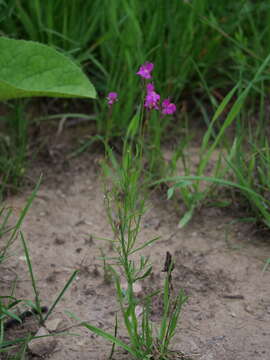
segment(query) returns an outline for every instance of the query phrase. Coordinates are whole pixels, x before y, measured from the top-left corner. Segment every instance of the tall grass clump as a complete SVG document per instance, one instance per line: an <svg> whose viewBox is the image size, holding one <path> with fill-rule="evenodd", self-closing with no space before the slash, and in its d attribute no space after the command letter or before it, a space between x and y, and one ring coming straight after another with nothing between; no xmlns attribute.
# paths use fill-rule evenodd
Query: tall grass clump
<svg viewBox="0 0 270 360"><path fill-rule="evenodd" d="M100 47L100 57L105 68L109 63L108 74L105 84L107 90L118 89L120 97L125 96L126 102L120 106L123 116L113 121L114 129L111 134L121 134L127 127L127 121L135 110L133 106L140 95L138 91L138 81L127 76L139 66L137 65L148 59L155 64L156 71L160 74L157 84L160 90L165 96L170 93L178 100L184 89L197 87L197 67L206 69L215 68L215 63L227 53L222 50L222 36L199 19L198 14L205 15L209 14L208 1L200 0L194 2L194 6L190 8L184 1L172 1L169 6L166 1L160 0L158 8L155 1L150 0L144 3L137 1L133 2L122 0L117 2L104 1L104 11L101 20L101 31L105 32L109 28L108 36ZM206 38L209 48L205 48ZM102 123L106 126L106 116ZM119 55L114 60L114 54Z"/></svg>
<svg viewBox="0 0 270 360"><path fill-rule="evenodd" d="M269 54L260 65L251 81L245 86L240 82L230 91L219 105L203 137L201 145L199 163L196 170L192 173L189 168L185 168L185 175L165 178L157 182L174 183L168 190L168 195L170 199L177 190L180 194L188 210L181 220L179 225L183 226L191 219L196 207L210 195L217 186L229 187L241 194L242 198L249 204L249 208L257 220L261 221L269 228L269 160L268 131L263 114L259 115L257 124L248 126L248 119L243 119L245 102L249 101L249 96L252 91L257 91L257 86L261 84L265 71L269 64L270 56ZM219 151L220 155L214 165L211 176L207 175L206 171L215 150ZM230 103L229 110L223 120L215 130L215 125ZM261 93L262 113L264 108L264 95ZM205 187L205 182L212 185ZM229 130L231 139L227 136ZM237 94L236 100L231 104Z"/></svg>
<svg viewBox="0 0 270 360"><path fill-rule="evenodd" d="M20 0L22 1L5 1L6 17L2 19L1 30L7 36L31 40L43 43L56 48L74 57L80 62L87 60L91 55L91 49L87 46L95 39L98 21L99 17L94 15L98 13L98 1L85 1L79 0L75 2L71 0L63 1L60 0L52 1L33 0L35 1Z"/></svg>

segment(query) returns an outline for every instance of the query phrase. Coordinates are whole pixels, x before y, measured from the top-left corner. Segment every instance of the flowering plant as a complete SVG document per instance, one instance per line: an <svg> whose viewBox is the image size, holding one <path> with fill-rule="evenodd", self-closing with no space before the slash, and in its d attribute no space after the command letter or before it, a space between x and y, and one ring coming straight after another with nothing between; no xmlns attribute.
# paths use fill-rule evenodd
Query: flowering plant
<svg viewBox="0 0 270 360"><path fill-rule="evenodd" d="M155 91L154 84L149 82L146 86L146 93L144 105L147 109L151 110L153 109L160 110L159 103L160 99L160 95ZM154 68L154 64L152 63L147 62L141 66L139 70L136 74L140 76L141 78L146 79L151 79L152 77L151 72L152 72ZM164 115L172 115L176 110L176 106L173 102L172 104L169 99L165 99L162 103L162 107L161 112Z"/></svg>
<svg viewBox="0 0 270 360"><path fill-rule="evenodd" d="M152 83L148 83L146 87L146 94L144 106L149 109L149 110L154 109L158 110L159 108L158 104L160 100L160 96L159 94L155 92L154 86Z"/></svg>
<svg viewBox="0 0 270 360"><path fill-rule="evenodd" d="M141 281L152 273L150 258L143 253L138 260L134 259L134 254L140 252L145 248L155 242L157 238L149 240L138 246L137 241L142 217L145 210L145 199L148 181L152 181L152 176L145 181L141 181L144 174L144 155L147 159L147 169L151 175L158 169L162 157L160 140L167 123L163 115L172 115L176 110L176 106L167 99L160 103L161 97L156 91L152 80L153 63L145 62L136 74L142 78L144 89L142 105L131 120L123 140L122 155L119 161L115 156L108 142L106 142L107 159L110 163L104 163L103 168L110 182L109 190L105 192L105 200L108 217L114 234L114 239L110 240L115 256L105 260L114 261L108 266L114 279L119 307L129 339L129 343L123 342L117 335L117 315L114 335L83 321L83 326L113 343L111 358L116 344L124 349L137 360L145 360L149 359L164 360L174 359L170 356L169 346L174 334L184 304L187 298L182 291L174 292L172 282L173 261L171 255L167 252L165 264L162 271L166 273L163 288L163 310L160 325L157 329L151 322L152 303L154 296L158 296L159 291L146 294L143 301L138 298L141 293ZM109 121L113 111L113 106L118 98L117 92L110 92L106 98L109 109ZM149 130L145 138L145 129ZM117 271L116 266L122 270ZM147 112L145 116L145 108Z"/></svg>
<svg viewBox="0 0 270 360"><path fill-rule="evenodd" d="M151 82L146 84L146 93L144 103L144 107L149 110L160 110L163 115L173 115L176 111L176 105L168 99L163 100L161 110L159 104L160 100L160 96L155 90L153 82ZM136 74L142 78L147 80L152 78L152 72L154 68L154 64L149 62L145 62L144 64L140 66L139 70ZM108 105L111 106L118 100L118 94L115 92L110 92L107 97Z"/></svg>
<svg viewBox="0 0 270 360"><path fill-rule="evenodd" d="M152 71L154 67L154 64L152 63L146 62L145 64L141 65L140 69L139 70L136 74L142 77L142 78L149 79L152 77L151 74Z"/></svg>
<svg viewBox="0 0 270 360"><path fill-rule="evenodd" d="M107 97L108 105L110 106L114 104L118 99L118 94L115 92L110 92Z"/></svg>
<svg viewBox="0 0 270 360"><path fill-rule="evenodd" d="M173 114L176 110L176 106L173 102L172 104L169 99L165 99L162 103L162 112L165 116L166 114L168 115Z"/></svg>

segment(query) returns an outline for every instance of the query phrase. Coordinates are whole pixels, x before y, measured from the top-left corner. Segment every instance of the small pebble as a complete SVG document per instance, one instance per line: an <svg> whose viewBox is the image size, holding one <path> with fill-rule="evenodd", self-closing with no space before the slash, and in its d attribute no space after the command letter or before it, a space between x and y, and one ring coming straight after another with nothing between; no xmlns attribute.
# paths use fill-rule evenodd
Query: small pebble
<svg viewBox="0 0 270 360"><path fill-rule="evenodd" d="M52 336L47 336L45 335L50 335L49 331L44 327L41 327L35 335L36 336L46 336L44 337L43 337L31 340L28 344L28 347L32 354L42 357L46 356L52 353L56 347L57 343L56 339Z"/></svg>

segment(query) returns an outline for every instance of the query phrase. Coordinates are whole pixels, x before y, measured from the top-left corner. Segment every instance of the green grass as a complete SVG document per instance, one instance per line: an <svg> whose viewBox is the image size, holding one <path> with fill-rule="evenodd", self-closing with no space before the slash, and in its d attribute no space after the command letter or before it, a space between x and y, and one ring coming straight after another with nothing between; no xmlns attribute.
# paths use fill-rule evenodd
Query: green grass
<svg viewBox="0 0 270 360"><path fill-rule="evenodd" d="M0 237L1 241L0 256L0 268L3 267L8 258L12 258L11 248L20 235L20 228L28 211L31 206L39 185L39 183L28 200L18 219L14 225L10 225L12 214L12 209L8 208L2 207L0 211ZM15 296L16 281L15 281L9 285L9 294L0 296L0 353L9 351L14 346L19 343L22 343L22 347L18 351L18 355L23 356L25 349L25 345L29 339L15 339L11 341L7 341L5 338L5 323L7 319L12 319L16 320L20 323L21 321L18 315L17 309L19 304L27 304L27 301L20 299Z"/></svg>
<svg viewBox="0 0 270 360"><path fill-rule="evenodd" d="M60 292L49 307L42 305L42 300L39 294L38 287L32 262L29 247L25 238L20 230L22 224L28 211L32 204L38 190L41 181L39 181L14 225L10 225L12 214L12 209L3 207L0 210L0 238L1 242L0 253L0 270L5 264L7 260L11 261L14 257L14 246L17 240L21 240L23 251L25 256L33 293L32 295L33 299L24 299L16 296L16 283L19 279L17 275L15 280L6 286L7 295L1 294L0 299L0 357L4 356L5 359L15 358L20 359L24 359L26 352L28 343L37 337L29 332L23 338L16 335L12 338L7 339L6 334L7 328L7 324L11 319L16 321L18 326L23 320L22 306L27 309L34 311L39 326L43 325L52 313L55 307L60 301L77 275L78 271L74 271ZM44 335L47 336L55 336L55 334ZM10 351L13 351L11 355Z"/></svg>

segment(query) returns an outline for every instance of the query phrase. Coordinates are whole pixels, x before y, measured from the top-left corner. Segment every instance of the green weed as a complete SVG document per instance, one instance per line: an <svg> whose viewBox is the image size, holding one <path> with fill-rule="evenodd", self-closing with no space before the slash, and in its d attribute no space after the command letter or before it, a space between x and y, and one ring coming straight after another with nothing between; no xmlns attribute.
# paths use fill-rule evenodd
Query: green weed
<svg viewBox="0 0 270 360"><path fill-rule="evenodd" d="M15 225L9 225L12 214L12 209L1 208L0 213L0 241L5 240L5 242L0 248L0 268L6 260L15 255L10 252L12 244L16 241L19 235L22 242L24 252L30 276L34 298L34 301L18 298L15 295L17 276L14 282L8 285L9 295L0 295L0 353L8 359L10 350L12 350L12 358L23 359L27 350L27 345L31 340L40 337L35 336L30 333L24 337L18 337L14 336L11 340L6 339L6 332L14 326L20 325L28 316L36 316L39 325L42 326L46 321L69 287L79 271L74 271L50 307L40 305L42 302L39 293L35 277L28 246L20 229L24 219L35 197L40 184L40 180L35 189L29 198ZM26 310L20 313L19 308L23 305L31 310ZM48 336L52 336L56 334L49 334Z"/></svg>
<svg viewBox="0 0 270 360"><path fill-rule="evenodd" d="M83 326L113 343L113 350L115 345L127 351L136 359L155 359L164 360L170 358L170 352L169 345L175 333L182 307L187 300L182 290L175 294L172 291L172 281L173 261L168 252L169 260L167 266L163 289L163 313L160 328L156 329L151 320L151 306L153 297L158 295L159 291L151 294L145 294L143 300L138 300L134 287L152 273L152 267L149 256L137 255L142 252L158 239L156 238L139 243L138 238L142 218L146 207L145 203L148 178L144 176L144 153L145 145L144 138L147 133L151 114L157 106L160 97L154 90L152 85L147 86L145 99L137 114L131 119L123 145L123 154L119 161L105 139L104 142L108 161L103 164L104 176L110 181L105 187L105 203L108 217L114 236L112 240L108 239L115 254L110 258L104 257L103 261L110 270L113 277L116 289L116 295L122 317L129 339L128 344L119 339L117 332L118 326L118 317L117 315L114 335L85 322L81 322L81 326ZM162 111L164 115L175 111L175 104L162 102ZM144 64L139 71L151 72L154 64ZM109 94L108 98L111 111L116 99L116 94ZM144 107L148 109L148 113L143 112ZM141 312L141 320L137 312ZM141 77L148 78L149 74Z"/></svg>

